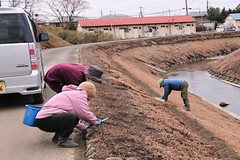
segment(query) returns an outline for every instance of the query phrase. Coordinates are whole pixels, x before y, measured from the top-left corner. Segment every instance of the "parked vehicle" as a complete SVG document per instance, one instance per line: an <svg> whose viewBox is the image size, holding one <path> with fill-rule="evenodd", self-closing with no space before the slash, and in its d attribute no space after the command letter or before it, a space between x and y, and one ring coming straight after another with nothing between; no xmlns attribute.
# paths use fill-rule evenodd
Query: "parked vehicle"
<svg viewBox="0 0 240 160"><path fill-rule="evenodd" d="M48 35L45 33L41 33L37 35L36 27L34 23L23 9L19 8L7 7L0 7L0 71L0 94L4 94L19 93L22 95L33 95L34 101L36 103L43 103L43 93L44 83L43 79L44 75L41 48L40 41L48 41Z"/></svg>
<svg viewBox="0 0 240 160"><path fill-rule="evenodd" d="M216 32L224 32L225 29L223 25L218 25L216 28Z"/></svg>
<svg viewBox="0 0 240 160"><path fill-rule="evenodd" d="M236 27L235 26L231 26L227 28L227 31L236 31Z"/></svg>

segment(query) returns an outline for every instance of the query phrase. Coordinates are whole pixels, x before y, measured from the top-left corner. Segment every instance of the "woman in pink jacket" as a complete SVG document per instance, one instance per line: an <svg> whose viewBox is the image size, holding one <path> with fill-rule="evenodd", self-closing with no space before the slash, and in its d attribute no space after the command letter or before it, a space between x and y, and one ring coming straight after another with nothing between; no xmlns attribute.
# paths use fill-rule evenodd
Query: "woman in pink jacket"
<svg viewBox="0 0 240 160"><path fill-rule="evenodd" d="M90 82L82 82L78 87L73 85L64 86L62 92L52 97L49 101L45 103L43 107L38 113L36 117L35 124L39 129L47 132L51 132L55 133L54 138L53 136L52 141L62 147L76 147L79 145L69 138L72 133L75 127L79 129L83 130L87 129L89 125L99 125L103 122L96 117L94 113L91 112L88 105L88 101L89 101L96 96L96 89L94 84ZM88 125L84 123L84 121L90 123Z"/></svg>

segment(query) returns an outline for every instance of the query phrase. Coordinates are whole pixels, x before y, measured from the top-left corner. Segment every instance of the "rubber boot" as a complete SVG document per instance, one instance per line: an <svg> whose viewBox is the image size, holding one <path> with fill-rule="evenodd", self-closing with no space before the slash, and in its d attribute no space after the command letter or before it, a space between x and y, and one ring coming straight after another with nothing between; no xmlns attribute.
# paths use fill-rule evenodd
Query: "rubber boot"
<svg viewBox="0 0 240 160"><path fill-rule="evenodd" d="M79 146L77 142L76 144L72 139L69 139L69 137L66 138L59 136L58 140L58 144L57 142L58 146L66 148L71 148L78 147Z"/></svg>
<svg viewBox="0 0 240 160"><path fill-rule="evenodd" d="M55 133L52 139L53 144L54 143L57 143L58 141L58 136L60 136L56 133Z"/></svg>
<svg viewBox="0 0 240 160"><path fill-rule="evenodd" d="M186 111L190 111L190 104L188 99L184 99L184 101L183 99Z"/></svg>
<svg viewBox="0 0 240 160"><path fill-rule="evenodd" d="M54 143L58 143L58 137L59 137L58 133L55 133L52 139L53 144ZM67 139L72 140L72 138L70 137Z"/></svg>

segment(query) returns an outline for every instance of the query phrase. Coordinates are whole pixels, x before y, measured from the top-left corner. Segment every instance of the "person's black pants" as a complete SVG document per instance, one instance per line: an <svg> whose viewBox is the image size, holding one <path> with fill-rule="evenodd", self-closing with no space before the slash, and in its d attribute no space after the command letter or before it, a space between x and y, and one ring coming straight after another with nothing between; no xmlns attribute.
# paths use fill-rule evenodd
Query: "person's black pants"
<svg viewBox="0 0 240 160"><path fill-rule="evenodd" d="M59 114L56 114L52 116L46 118L40 119L36 119L35 122L35 126L39 128L40 130L48 132L56 132L54 133L64 138L68 138L71 134L73 131L75 127L78 123L79 120L78 117L72 114L68 113L63 113Z"/></svg>

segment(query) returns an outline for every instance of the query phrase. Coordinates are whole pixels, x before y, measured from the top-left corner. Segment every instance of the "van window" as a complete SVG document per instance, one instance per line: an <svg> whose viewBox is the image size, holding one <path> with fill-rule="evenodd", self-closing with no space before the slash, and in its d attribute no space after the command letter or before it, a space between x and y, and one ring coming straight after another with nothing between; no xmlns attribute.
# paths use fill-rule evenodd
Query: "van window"
<svg viewBox="0 0 240 160"><path fill-rule="evenodd" d="M25 43L34 42L31 30L26 17L25 14L0 14L0 44L15 43Z"/></svg>
<svg viewBox="0 0 240 160"><path fill-rule="evenodd" d="M40 42L39 39L39 37L37 35L37 29L35 24L33 20L29 18L29 20L30 20L33 31L36 42Z"/></svg>

